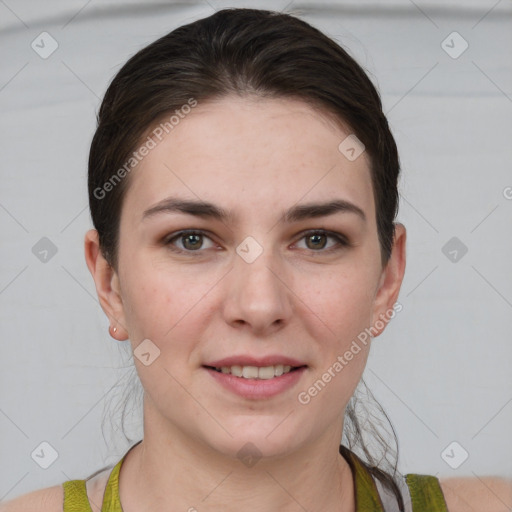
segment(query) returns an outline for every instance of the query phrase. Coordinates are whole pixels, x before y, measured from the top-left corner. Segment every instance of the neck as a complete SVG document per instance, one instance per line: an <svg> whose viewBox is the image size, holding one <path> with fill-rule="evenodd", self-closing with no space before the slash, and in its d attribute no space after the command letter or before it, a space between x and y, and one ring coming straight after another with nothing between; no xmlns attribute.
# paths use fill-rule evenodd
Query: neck
<svg viewBox="0 0 512 512"><path fill-rule="evenodd" d="M146 421L147 417L145 410L144 440L129 452L122 465L119 486L120 497L124 512L167 511L179 510L193 512L210 510L230 512L242 510L273 512L290 512L300 510L331 512L355 512L353 476L349 465L339 453L339 435L328 433L324 438L284 456L264 457L246 465L237 458L227 456L198 441L176 427L157 428L159 421Z"/></svg>

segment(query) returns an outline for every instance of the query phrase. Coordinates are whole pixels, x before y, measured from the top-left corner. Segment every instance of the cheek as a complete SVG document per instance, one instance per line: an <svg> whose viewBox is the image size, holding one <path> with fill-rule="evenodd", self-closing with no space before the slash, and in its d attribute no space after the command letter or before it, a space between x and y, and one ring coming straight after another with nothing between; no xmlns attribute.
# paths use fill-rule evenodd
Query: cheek
<svg viewBox="0 0 512 512"><path fill-rule="evenodd" d="M370 324L373 301L373 279L368 272L358 272L354 269L348 270L339 270L312 277L304 277L302 284L298 286L304 290L303 300L304 305L317 315L323 334L319 339L325 338L327 334L331 349L342 350L355 337Z"/></svg>
<svg viewBox="0 0 512 512"><path fill-rule="evenodd" d="M194 280L179 273L164 272L150 266L145 270L133 271L125 291L125 309L127 326L129 330L135 365L144 388L157 404L172 394L177 401L186 400L187 396L180 397L183 392L178 382L187 382L190 369L188 365L199 337L201 327L198 316L201 310L201 299L206 291L198 284L194 284ZM146 338L155 344L159 351L157 358L147 367L137 359L137 346Z"/></svg>
<svg viewBox="0 0 512 512"><path fill-rule="evenodd" d="M130 273L125 275L125 287L123 287L123 299L127 325L133 349L144 339L150 339L160 349L163 363L167 366L178 367L178 354L181 368L185 369L184 364L191 356L205 326L210 320L211 311L207 308L211 301L209 291L215 288L221 274L210 272L199 274L196 265L182 265L180 269L170 265L168 261L139 261L135 256L130 263Z"/></svg>
<svg viewBox="0 0 512 512"><path fill-rule="evenodd" d="M313 290L312 297L317 297L316 303L310 305L313 311L321 311L320 317L323 321L314 323L319 327L311 333L317 344L318 357L310 375L296 397L301 407L316 417L322 416L324 423L336 422L341 416L362 376L369 353L371 339L365 330L369 325L372 301L367 288L359 279L338 279L324 281L324 293L320 292L318 281Z"/></svg>
<svg viewBox="0 0 512 512"><path fill-rule="evenodd" d="M306 292L304 301L310 312L311 322L315 327L311 329L311 336L316 341L318 357L310 377L300 391L302 394L297 397L300 405L311 404L306 409L326 415L326 420L335 420L347 404L362 376L369 352L371 339L366 329L370 326L373 298L372 289L374 277L365 269L356 270L354 265L350 270L341 269L311 278L305 278L302 284Z"/></svg>

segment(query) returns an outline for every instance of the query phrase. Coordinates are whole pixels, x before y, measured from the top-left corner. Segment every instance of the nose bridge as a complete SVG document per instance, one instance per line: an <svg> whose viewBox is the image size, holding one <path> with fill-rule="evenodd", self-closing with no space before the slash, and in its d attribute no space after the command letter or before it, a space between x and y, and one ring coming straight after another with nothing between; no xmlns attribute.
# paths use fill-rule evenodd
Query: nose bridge
<svg viewBox="0 0 512 512"><path fill-rule="evenodd" d="M242 287L254 297L261 295L262 298L269 294L275 296L280 293L280 289L282 285L276 275L283 272L280 263L280 259L276 256L275 252L268 241L260 243L250 235L240 243L236 250L237 256L235 263L235 267L238 272L237 279L239 279Z"/></svg>
<svg viewBox="0 0 512 512"><path fill-rule="evenodd" d="M227 321L249 324L254 328L260 330L267 328L277 323L281 323L290 317L292 308L290 302L289 290L282 282L285 273L282 260L275 253L272 247L266 247L250 235L237 246L233 269L229 277L229 288L226 299L225 315Z"/></svg>

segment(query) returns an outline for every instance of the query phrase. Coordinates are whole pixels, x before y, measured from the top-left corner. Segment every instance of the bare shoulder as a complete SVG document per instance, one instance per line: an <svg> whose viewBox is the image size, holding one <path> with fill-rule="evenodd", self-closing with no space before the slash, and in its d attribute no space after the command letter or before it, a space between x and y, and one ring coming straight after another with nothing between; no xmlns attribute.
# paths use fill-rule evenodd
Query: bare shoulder
<svg viewBox="0 0 512 512"><path fill-rule="evenodd" d="M479 478L468 477L464 478L450 478L440 479L441 486L449 512L509 512L512 508L512 480L503 478L493 477L485 477Z"/></svg>
<svg viewBox="0 0 512 512"><path fill-rule="evenodd" d="M62 485L54 486L34 491L23 495L6 502L0 504L0 512L61 512L63 511L64 493Z"/></svg>

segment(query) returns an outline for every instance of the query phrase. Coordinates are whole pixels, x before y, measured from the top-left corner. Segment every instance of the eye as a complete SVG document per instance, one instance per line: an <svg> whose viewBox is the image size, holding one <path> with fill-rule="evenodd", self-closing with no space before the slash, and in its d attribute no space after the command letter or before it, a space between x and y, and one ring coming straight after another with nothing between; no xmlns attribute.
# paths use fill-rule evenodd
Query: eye
<svg viewBox="0 0 512 512"><path fill-rule="evenodd" d="M200 249L210 249L215 247L214 242L203 232L199 230L183 230L164 239L163 243L171 250L178 253L199 253L204 252ZM311 230L302 234L301 240L305 240L306 249L313 252L326 253L342 249L351 245L349 242L342 234L323 230ZM334 244L328 245L328 239L334 240ZM209 242L205 246L205 240Z"/></svg>
<svg viewBox="0 0 512 512"><path fill-rule="evenodd" d="M303 234L301 240L305 240L306 248L315 252L329 252L341 249L350 245L347 239L342 235L338 233L321 230L312 230ZM327 241L330 238L336 242L327 247Z"/></svg>
<svg viewBox="0 0 512 512"><path fill-rule="evenodd" d="M206 234L200 231L192 230L188 230L186 231L182 231L168 238L164 242L164 244L174 251L179 252L201 252L200 249L209 248L213 248L213 242ZM210 244L205 247L204 240L209 240ZM179 244L177 248L175 244Z"/></svg>

